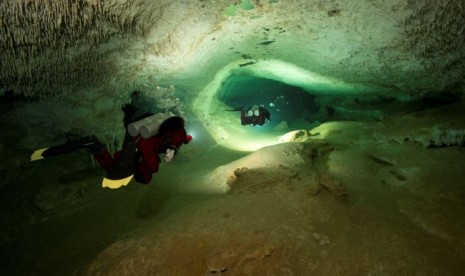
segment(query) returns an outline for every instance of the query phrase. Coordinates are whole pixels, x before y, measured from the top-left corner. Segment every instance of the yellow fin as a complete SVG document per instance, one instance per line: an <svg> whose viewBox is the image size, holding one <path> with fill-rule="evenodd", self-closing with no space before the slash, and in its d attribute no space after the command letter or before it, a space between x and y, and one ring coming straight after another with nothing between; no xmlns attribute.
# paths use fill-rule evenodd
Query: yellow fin
<svg viewBox="0 0 465 276"><path fill-rule="evenodd" d="M131 180L133 177L133 175L131 175L127 177L122 179L115 180L107 179L109 178L104 178L102 182L102 186L103 188L107 187L111 189L115 189L128 185Z"/></svg>
<svg viewBox="0 0 465 276"><path fill-rule="evenodd" d="M43 152L49 148L44 148L42 149L36 150L31 156L31 157L30 161L34 161L37 160L45 158L42 155Z"/></svg>

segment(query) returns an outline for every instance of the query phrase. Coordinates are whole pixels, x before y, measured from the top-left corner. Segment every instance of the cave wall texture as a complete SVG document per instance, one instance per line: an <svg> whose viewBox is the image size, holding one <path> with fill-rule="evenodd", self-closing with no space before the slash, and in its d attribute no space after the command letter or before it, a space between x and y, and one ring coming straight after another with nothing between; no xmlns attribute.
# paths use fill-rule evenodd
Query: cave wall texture
<svg viewBox="0 0 465 276"><path fill-rule="evenodd" d="M75 0L69 1L5 0L0 3L0 93L8 92L38 100L24 108L22 117L51 122L46 129L66 130L73 127L113 139L122 136L117 126L122 118L121 106L129 101L130 92L137 90L155 93L156 87L173 85L178 90L186 91L193 98L215 78L216 73L229 64L236 62L278 61L293 65L306 72L329 78L343 84L333 89L333 93L378 93L406 99L432 93L446 91L463 92L463 77L465 69L465 23L465 2L456 0L438 1L429 0L355 1L332 0L243 1L233 0L212 1L160 0L155 1L133 0ZM265 76L287 82L287 77L279 72L264 72ZM36 129L44 128L44 123L37 122Z"/></svg>

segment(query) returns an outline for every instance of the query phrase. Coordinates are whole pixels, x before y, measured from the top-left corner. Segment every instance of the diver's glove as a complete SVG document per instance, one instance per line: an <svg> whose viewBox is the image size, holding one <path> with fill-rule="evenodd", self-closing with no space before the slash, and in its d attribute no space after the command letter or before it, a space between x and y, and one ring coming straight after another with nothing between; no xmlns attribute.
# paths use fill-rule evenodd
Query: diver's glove
<svg viewBox="0 0 465 276"><path fill-rule="evenodd" d="M175 154L175 150L170 148L169 147L166 151L166 155L165 155L164 159L166 162L170 162L173 158Z"/></svg>

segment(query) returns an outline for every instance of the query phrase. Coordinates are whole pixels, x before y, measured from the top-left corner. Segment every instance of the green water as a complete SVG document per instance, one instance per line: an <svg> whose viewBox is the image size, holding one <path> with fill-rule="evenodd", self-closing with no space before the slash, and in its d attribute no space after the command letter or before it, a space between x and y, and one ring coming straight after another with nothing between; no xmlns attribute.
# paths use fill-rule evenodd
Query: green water
<svg viewBox="0 0 465 276"><path fill-rule="evenodd" d="M162 218L192 203L207 198L208 194L182 192L188 189L190 183L185 181L187 175L192 179L202 176L216 167L240 158L244 154L216 147L202 126L191 114L187 129L195 129L197 134L193 142L183 148L172 164L161 164L159 173L155 174L150 186L132 182L126 187L116 190L102 189L100 185L104 172L99 166L93 167L88 152L80 151L44 160L29 162L29 157L32 152L21 143L26 134L25 130L18 127L17 121L4 119L15 109L11 104L0 103L1 117L0 124L2 128L0 150L1 165L0 170L1 182L0 191L0 214L2 218L0 222L0 275L77 275L83 273L85 269L105 248L118 240L157 223Z"/></svg>
<svg viewBox="0 0 465 276"><path fill-rule="evenodd" d="M315 97L306 91L299 87L292 86L278 81L250 76L233 74L224 82L218 95L223 102L232 107L250 107L254 105L262 105L271 112L271 121L264 126L264 128L270 130L284 121L291 127L299 127L299 123L311 115L319 112L319 107L315 101Z"/></svg>

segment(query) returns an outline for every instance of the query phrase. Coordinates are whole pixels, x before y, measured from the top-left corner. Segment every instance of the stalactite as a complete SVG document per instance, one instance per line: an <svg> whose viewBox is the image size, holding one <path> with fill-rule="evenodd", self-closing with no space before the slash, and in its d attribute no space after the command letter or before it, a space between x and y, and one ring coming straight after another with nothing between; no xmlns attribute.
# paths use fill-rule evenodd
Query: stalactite
<svg viewBox="0 0 465 276"><path fill-rule="evenodd" d="M5 0L0 7L0 27L3 31L0 35L0 46L5 50L0 52L1 64L0 78L3 85L14 89L15 93L34 94L43 95L56 93L56 87L63 85L70 85L83 86L106 78L114 72L108 61L97 54L99 44L108 42L117 37L123 38L129 34L142 33L143 28L135 23L132 3L114 3L110 6L108 2L100 1L64 1L44 0L40 1L20 0ZM89 51L70 59L66 58L73 51L73 47L88 47ZM124 90L129 86L121 86ZM118 48L123 49L122 43ZM113 94L121 91L112 91Z"/></svg>

